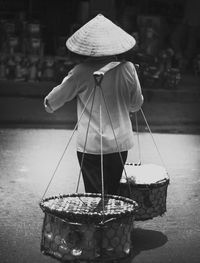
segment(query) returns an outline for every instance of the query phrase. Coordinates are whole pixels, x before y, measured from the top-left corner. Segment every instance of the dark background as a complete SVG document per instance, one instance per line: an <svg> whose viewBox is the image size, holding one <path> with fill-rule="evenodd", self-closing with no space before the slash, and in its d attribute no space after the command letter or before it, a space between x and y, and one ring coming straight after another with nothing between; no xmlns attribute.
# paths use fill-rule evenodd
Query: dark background
<svg viewBox="0 0 200 263"><path fill-rule="evenodd" d="M74 64L68 55L65 43L70 35L89 20L99 13L103 14L135 37L137 43L133 50L128 54L127 59L138 65L137 69L145 99L144 108L152 125L156 125L156 131L177 131L185 132L191 127L199 127L200 120L199 115L200 87L200 18L199 14L200 8L200 1L196 0L142 0L138 1L132 0L40 0L0 0L0 124L7 126L12 124L16 125L28 123L34 125L49 124L53 127L76 121L75 102L68 104L65 108L50 116L43 109L43 99L50 90L63 79ZM200 128L191 128L196 133Z"/></svg>

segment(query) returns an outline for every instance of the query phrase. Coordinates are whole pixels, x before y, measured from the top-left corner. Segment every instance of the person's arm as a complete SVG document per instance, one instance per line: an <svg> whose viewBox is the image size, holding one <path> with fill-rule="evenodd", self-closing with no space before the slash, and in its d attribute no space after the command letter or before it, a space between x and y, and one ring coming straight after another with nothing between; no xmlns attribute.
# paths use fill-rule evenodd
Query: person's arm
<svg viewBox="0 0 200 263"><path fill-rule="evenodd" d="M138 77L136 70L137 69L134 69L135 73L134 71L135 79L135 84L136 88L135 91L132 96L132 102L130 112L135 112L139 110L142 106L144 101L144 97L143 97L140 83Z"/></svg>
<svg viewBox="0 0 200 263"><path fill-rule="evenodd" d="M130 101L130 112L134 112L139 111L143 103L144 99L142 93L140 82L138 77L137 72L134 66L131 62L128 62L128 69L130 72L130 77L131 79L129 83Z"/></svg>
<svg viewBox="0 0 200 263"><path fill-rule="evenodd" d="M77 88L76 77L75 79L73 70L69 72L69 74L63 80L61 84L57 86L45 97L44 102L45 109L48 113L52 113L61 107L65 104L65 102L69 101L75 98L77 94Z"/></svg>

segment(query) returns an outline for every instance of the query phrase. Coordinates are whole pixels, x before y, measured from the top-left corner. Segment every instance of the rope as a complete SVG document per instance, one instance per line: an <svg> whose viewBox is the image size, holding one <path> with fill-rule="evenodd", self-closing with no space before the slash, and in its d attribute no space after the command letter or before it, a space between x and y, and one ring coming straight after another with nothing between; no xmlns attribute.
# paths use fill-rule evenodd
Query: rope
<svg viewBox="0 0 200 263"><path fill-rule="evenodd" d="M58 162L54 171L46 188L42 197L42 201L43 200L53 180L67 149L68 149L70 143L78 126L87 106L92 95L93 93L93 99L90 111L90 117L86 133L86 140L85 140L83 156L82 157L80 170L77 184L76 193L78 192L79 184L80 184L81 172L82 169L84 156L86 147L89 129L91 119L91 115L93 107L96 88L98 85L100 92L100 98L102 101L102 97L101 99L102 96L106 107L107 114L108 114L111 126L115 140L119 154L122 165L124 166L124 163L121 154L119 150L119 146L117 140L114 130L111 118L106 102L104 94L101 88L101 82L105 73L106 72L96 72L96 74L94 74L95 82L95 86L92 90L81 113L79 118L72 133L68 142ZM102 196L103 210L103 214L105 213L104 208L104 188L103 167L103 158L102 131L102 119L101 100L100 102L100 132L101 140L100 138L101 148L101 170L102 190ZM106 66L104 71L106 71L113 68L119 64L120 63L110 63L110 64L107 68ZM124 170L126 178L128 178L125 168ZM130 195L131 193L131 189L129 184Z"/></svg>
<svg viewBox="0 0 200 263"><path fill-rule="evenodd" d="M123 159L121 153L119 149L119 147L116 136L113 125L109 110L108 109L108 108L104 94L102 89L101 89L104 102L106 109L106 111L108 115L111 127L113 133L117 148L117 150L119 154L121 163L123 166L123 170L125 174L126 180L127 180L130 194L131 197L132 193L131 188L130 186L130 183L128 181L128 177L126 171L124 167L125 163L124 164Z"/></svg>
<svg viewBox="0 0 200 263"><path fill-rule="evenodd" d="M100 116L99 114L100 118L100 141L101 157L101 178L102 194L102 202L103 222L104 222L105 212L105 208L104 191L104 181L103 164L103 140L102 135L103 137L102 119L102 110L101 99L102 101L101 90L100 92ZM99 88L101 89L100 85Z"/></svg>
<svg viewBox="0 0 200 263"><path fill-rule="evenodd" d="M137 139L138 148L139 154L139 161L138 165L141 165L141 149L139 135L138 123L137 112L135 112L136 127Z"/></svg>
<svg viewBox="0 0 200 263"><path fill-rule="evenodd" d="M145 122L150 134L153 141L154 145L156 148L158 154L162 163L162 164L165 168L167 172L168 175L167 167L158 148L157 144L155 140L149 125L146 118L144 113L142 109L142 107L140 110L144 119Z"/></svg>
<svg viewBox="0 0 200 263"><path fill-rule="evenodd" d="M76 192L77 194L79 187L80 183L81 173L83 165L83 162L85 154L87 142L89 130L91 119L92 113L94 102L95 95L96 89L96 85L93 89L93 96L92 103L90 111L89 119L86 133L86 137L84 145L83 154L81 160L80 170L79 173L77 185Z"/></svg>
<svg viewBox="0 0 200 263"><path fill-rule="evenodd" d="M43 200L49 188L51 183L52 183L53 178L54 178L57 171L64 156L66 151L68 148L71 141L78 126L78 124L79 124L84 112L85 112L85 110L88 104L94 90L94 88L93 88L90 94L82 111L80 115L80 117L76 124L74 128L67 144L59 160L53 173L47 186L41 199L42 200Z"/></svg>

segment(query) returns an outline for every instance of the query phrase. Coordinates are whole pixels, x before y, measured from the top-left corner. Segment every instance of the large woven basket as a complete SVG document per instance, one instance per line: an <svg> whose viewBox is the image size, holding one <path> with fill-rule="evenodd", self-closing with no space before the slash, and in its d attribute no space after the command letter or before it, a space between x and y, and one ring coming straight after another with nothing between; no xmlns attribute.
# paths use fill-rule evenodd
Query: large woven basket
<svg viewBox="0 0 200 263"><path fill-rule="evenodd" d="M44 254L49 255L61 261L61 262L78 260L95 261L104 261L124 258L129 256L131 251L131 245L130 234L133 227L134 216L137 207L137 203L131 199L123 197L111 195L105 195L103 201L101 194L73 194L69 195L65 195L52 197L43 200L40 204L40 206L45 214L43 225L42 233L41 250Z"/></svg>
<svg viewBox="0 0 200 263"><path fill-rule="evenodd" d="M148 164L150 165L145 165L145 174L142 170L144 167L144 165L138 166L133 165L135 164L125 164L126 176L124 173L121 180L119 194L122 196L128 197L137 202L138 206L135 216L135 221L141 221L151 219L155 217L163 215L166 211L167 190L169 183L169 178L164 168L160 166L156 165ZM158 176L153 178L153 173L158 174Z"/></svg>

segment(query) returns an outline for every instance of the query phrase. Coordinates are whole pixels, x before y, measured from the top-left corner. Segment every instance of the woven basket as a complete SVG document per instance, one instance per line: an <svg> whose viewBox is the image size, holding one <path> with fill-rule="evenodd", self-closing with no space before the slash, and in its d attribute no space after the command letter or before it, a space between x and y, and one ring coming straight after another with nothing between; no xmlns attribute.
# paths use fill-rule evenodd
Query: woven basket
<svg viewBox="0 0 200 263"><path fill-rule="evenodd" d="M137 182L138 173L137 174L142 165L136 168L134 164L126 164L125 167L127 175L126 179L123 175L120 185L119 195L130 198L138 203L138 207L135 216L135 221L141 221L151 219L155 217L163 215L166 211L167 190L169 183L169 178L166 173L160 175L160 180L156 181L155 179L151 181L151 177L153 172L160 172L164 171L164 167L162 171L161 169L162 167L154 165L146 165L146 171L148 171L146 175L148 178L148 183L142 183L141 177ZM134 178L133 176L134 173Z"/></svg>
<svg viewBox="0 0 200 263"><path fill-rule="evenodd" d="M102 201L101 194L74 194L70 195L57 196L45 199L39 204L45 214L43 225L42 233L41 250L43 254L49 255L61 261L78 260L96 261L120 259L129 256L131 251L131 245L130 234L133 227L134 216L137 206L136 202L131 199L123 197L110 195L106 195L103 203Z"/></svg>

